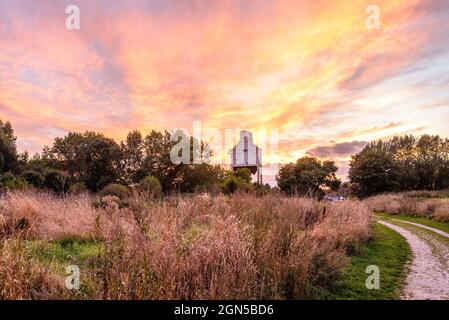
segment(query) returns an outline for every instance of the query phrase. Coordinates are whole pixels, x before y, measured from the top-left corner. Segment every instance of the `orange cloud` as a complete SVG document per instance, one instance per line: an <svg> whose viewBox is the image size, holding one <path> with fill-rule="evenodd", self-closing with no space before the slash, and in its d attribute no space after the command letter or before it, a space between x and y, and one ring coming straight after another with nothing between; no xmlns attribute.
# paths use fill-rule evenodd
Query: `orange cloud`
<svg viewBox="0 0 449 320"><path fill-rule="evenodd" d="M132 4L119 1L113 3L81 1L81 31L69 31L64 28L64 5L45 0L38 8L31 1L12 6L7 25L0 28L0 117L13 121L22 147L37 151L56 136L71 130L98 130L119 139L134 127L146 132L152 129L191 128L193 120L201 120L204 127L222 130L226 128L279 129L281 139L279 149L281 162L291 161L312 149L355 141L367 141L396 133L409 132L422 126L423 117L427 119L424 127L433 133L448 134L442 122L441 108L422 109L424 105L430 106L447 105L446 97L415 90L417 81L423 82L436 71L426 58L447 54L447 50L441 46L443 34L435 33L438 24L448 20L436 6L449 6L437 1L412 0L406 1L378 0L382 24L381 29L370 31L365 27L367 1L324 0L314 1L281 0L244 1L231 0L227 1L136 1ZM449 82L432 85L432 90L446 90Z"/></svg>

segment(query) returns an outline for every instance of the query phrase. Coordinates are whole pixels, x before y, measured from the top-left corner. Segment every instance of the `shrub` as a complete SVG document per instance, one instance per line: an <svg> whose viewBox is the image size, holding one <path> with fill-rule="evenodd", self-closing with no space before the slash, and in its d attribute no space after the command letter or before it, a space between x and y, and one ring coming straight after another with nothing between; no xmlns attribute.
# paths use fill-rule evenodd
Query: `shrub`
<svg viewBox="0 0 449 320"><path fill-rule="evenodd" d="M130 191L127 186L119 184L114 183L108 185L101 190L100 194L102 197L107 196L114 196L122 200L130 196Z"/></svg>
<svg viewBox="0 0 449 320"><path fill-rule="evenodd" d="M39 188L43 185L44 181L44 179L43 175L39 172L32 170L28 170L30 171L27 171L22 174L22 178L28 182L31 185L37 188Z"/></svg>
<svg viewBox="0 0 449 320"><path fill-rule="evenodd" d="M79 194L83 193L87 191L87 189L86 185L82 182L78 182L70 186L69 191L69 193L74 194Z"/></svg>
<svg viewBox="0 0 449 320"><path fill-rule="evenodd" d="M151 194L155 196L159 196L162 192L162 187L159 181L156 177L152 176L148 176L146 177L140 181L139 185L142 190Z"/></svg>
<svg viewBox="0 0 449 320"><path fill-rule="evenodd" d="M244 182L249 183L250 183L252 179L251 177L251 173L250 169L246 168L241 168L239 169L238 169L232 173L235 176L242 179Z"/></svg>
<svg viewBox="0 0 449 320"><path fill-rule="evenodd" d="M9 191L16 190L21 190L25 189L30 186L29 185L26 180L20 177L16 176L11 173L8 172L0 176L0 186L1 188Z"/></svg>
<svg viewBox="0 0 449 320"><path fill-rule="evenodd" d="M44 187L49 189L55 192L65 192L67 188L68 184L67 183L67 178L61 171L55 170L50 170L45 173L45 175L43 185Z"/></svg>
<svg viewBox="0 0 449 320"><path fill-rule="evenodd" d="M243 179L234 175L229 175L231 176L226 177L221 186L223 193L227 194L231 194L237 192L246 192L251 190L253 186L249 183L248 183Z"/></svg>
<svg viewBox="0 0 449 320"><path fill-rule="evenodd" d="M254 184L253 182L253 191L255 195L259 196L263 196L269 194L271 190L271 186L268 184L263 184L255 182Z"/></svg>

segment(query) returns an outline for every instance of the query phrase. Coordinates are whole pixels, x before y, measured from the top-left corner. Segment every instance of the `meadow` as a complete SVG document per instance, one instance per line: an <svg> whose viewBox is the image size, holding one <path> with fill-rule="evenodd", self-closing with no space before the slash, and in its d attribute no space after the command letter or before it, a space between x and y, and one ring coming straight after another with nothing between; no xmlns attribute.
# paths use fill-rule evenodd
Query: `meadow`
<svg viewBox="0 0 449 320"><path fill-rule="evenodd" d="M423 218L432 220L443 223L449 222L449 194L447 190L441 191L416 191L399 193L395 193L379 195L367 198L363 201L371 211L386 213L393 215L400 215Z"/></svg>
<svg viewBox="0 0 449 320"><path fill-rule="evenodd" d="M236 194L229 196L211 196L207 195L155 197L150 194L135 192L124 200L111 196L100 197L84 194L59 196L48 192L28 190L9 192L0 197L0 299L314 299L335 287L341 280L352 255L358 254L372 234L370 213L362 202L349 200L332 203L319 202L308 198L285 197L278 194L259 196L248 194ZM66 269L67 265L77 265L81 271L81 286L77 291L65 288Z"/></svg>

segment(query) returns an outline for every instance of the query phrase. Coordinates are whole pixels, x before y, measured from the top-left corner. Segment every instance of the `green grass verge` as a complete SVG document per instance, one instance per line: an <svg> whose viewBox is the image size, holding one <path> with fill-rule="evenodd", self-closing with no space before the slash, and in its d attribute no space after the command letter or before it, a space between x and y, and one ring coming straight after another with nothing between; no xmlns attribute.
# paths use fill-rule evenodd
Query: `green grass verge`
<svg viewBox="0 0 449 320"><path fill-rule="evenodd" d="M400 215L392 215L385 213L381 212L377 212L376 211L375 216L381 217L385 219L389 219L390 218L405 221L417 223L421 224L441 230L449 233L449 223L440 222L426 218L421 217L417 217Z"/></svg>
<svg viewBox="0 0 449 320"><path fill-rule="evenodd" d="M65 274L65 269L67 266L72 264L80 266L86 266L89 262L90 259L94 258L100 254L101 246L101 242L78 240L74 238L68 238L57 241L48 241L40 240L26 241L25 247L30 253L32 257L33 257L45 267L58 274Z"/></svg>
<svg viewBox="0 0 449 320"><path fill-rule="evenodd" d="M374 233L373 238L362 250L359 255L351 257L350 263L344 273L344 277L342 283L331 293L325 297L326 299L345 300L388 300L399 299L406 275L406 264L412 258L411 250L406 240L400 235L394 231L382 225L376 223L374 227ZM380 268L380 289L367 290L365 283L369 275L365 272L367 267L374 264Z"/></svg>

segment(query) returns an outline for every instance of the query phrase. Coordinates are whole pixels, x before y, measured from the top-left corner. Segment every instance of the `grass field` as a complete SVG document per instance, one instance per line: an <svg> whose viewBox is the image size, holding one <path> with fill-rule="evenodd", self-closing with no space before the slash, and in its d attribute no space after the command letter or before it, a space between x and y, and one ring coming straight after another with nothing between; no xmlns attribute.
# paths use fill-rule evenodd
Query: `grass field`
<svg viewBox="0 0 449 320"><path fill-rule="evenodd" d="M332 299L381 300L399 299L406 275L406 264L411 258L411 251L405 239L400 235L394 231L380 224L375 224L373 238L361 251L360 255L353 256L349 265L344 274L344 280L333 293L330 294L325 298ZM368 276L365 272L368 265L375 265L379 267L380 271L380 290L368 290L365 285L365 281Z"/></svg>
<svg viewBox="0 0 449 320"><path fill-rule="evenodd" d="M322 291L332 288L340 280L349 260L348 256L363 247L371 234L369 210L360 202L349 200L336 203L326 203L304 198L294 198L270 195L259 197L252 195L177 197L162 199L135 194L126 199L126 207L117 197L102 197L100 206L98 199L89 195L78 195L61 197L51 194L26 191L7 194L0 199L0 286L0 299L190 299L317 299ZM75 265L80 269L81 289L77 291L65 288L66 268Z"/></svg>

